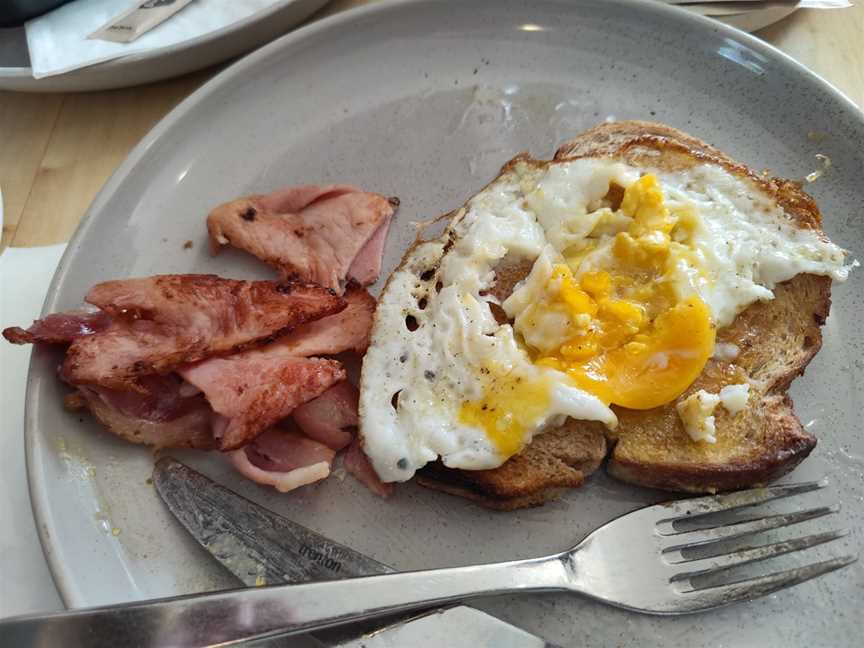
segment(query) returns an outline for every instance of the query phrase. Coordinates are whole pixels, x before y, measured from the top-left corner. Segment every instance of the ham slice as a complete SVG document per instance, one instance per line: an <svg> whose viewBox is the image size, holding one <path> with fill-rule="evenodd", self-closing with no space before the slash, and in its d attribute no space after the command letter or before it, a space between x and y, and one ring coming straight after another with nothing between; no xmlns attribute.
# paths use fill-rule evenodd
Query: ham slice
<svg viewBox="0 0 864 648"><path fill-rule="evenodd" d="M70 383L139 390L138 380L141 376L167 373L179 365L215 355L230 353L282 334L304 323L338 312L346 307L346 302L325 289L310 284L228 280L211 275L164 275L147 278L105 282L92 288L86 299L113 317L112 325L108 330L77 338L70 346L63 364L62 375Z"/></svg>
<svg viewBox="0 0 864 648"><path fill-rule="evenodd" d="M325 479L329 475L335 453L332 449L314 441L293 430L274 426L262 434L249 445L229 453L229 458L237 470L247 478L259 484L272 486L281 492L286 492L311 483Z"/></svg>
<svg viewBox="0 0 864 648"><path fill-rule="evenodd" d="M44 318L37 320L26 330L19 327L11 327L4 330L3 335L8 341L14 344L46 343L51 344L68 344L78 338L107 330L111 323L111 316L101 311L73 311L73 312L50 314Z"/></svg>
<svg viewBox="0 0 864 648"><path fill-rule="evenodd" d="M348 278L352 279L362 286L366 286L375 282L380 274L381 270L384 248L392 219L392 216L387 218L378 228L372 236L360 250L354 259L348 271ZM398 205L398 199L390 198L391 204Z"/></svg>
<svg viewBox="0 0 864 648"><path fill-rule="evenodd" d="M389 497L394 492L394 485L391 483L383 483L378 476L368 458L362 448L362 440L357 436L350 446L344 457L344 466L347 472L351 474L378 496L385 498Z"/></svg>
<svg viewBox="0 0 864 648"><path fill-rule="evenodd" d="M344 185L290 187L269 194L244 197L219 206L208 215L207 224L213 254L229 244L251 254L274 267L285 278L295 277L314 282L342 293L348 280L353 278L363 286L375 281L380 271L380 259L390 220L399 201Z"/></svg>
<svg viewBox="0 0 864 648"><path fill-rule="evenodd" d="M364 353L368 347L376 304L375 299L364 289L352 284L344 294L347 306L343 311L304 325L275 342L273 346L279 346L298 356L331 355L347 351L354 351L358 353Z"/></svg>
<svg viewBox="0 0 864 648"><path fill-rule="evenodd" d="M229 450L238 448L250 442L262 432L290 414L298 406L319 396L335 383L345 379L345 370L338 361L315 358L301 358L279 349L268 348L244 352L221 358L212 358L202 362L178 368L178 374L201 390L215 413L226 419L218 429L214 428L220 449Z"/></svg>
<svg viewBox="0 0 864 648"><path fill-rule="evenodd" d="M356 387L346 380L335 385L318 397L296 408L292 415L295 422L307 436L337 451L349 445L353 439L359 420L358 409L359 393Z"/></svg>
<svg viewBox="0 0 864 648"><path fill-rule="evenodd" d="M347 194L361 192L358 188L351 185L340 185L310 185L290 186L262 195L254 196L261 207L274 213L283 214L299 213L314 203L334 199Z"/></svg>

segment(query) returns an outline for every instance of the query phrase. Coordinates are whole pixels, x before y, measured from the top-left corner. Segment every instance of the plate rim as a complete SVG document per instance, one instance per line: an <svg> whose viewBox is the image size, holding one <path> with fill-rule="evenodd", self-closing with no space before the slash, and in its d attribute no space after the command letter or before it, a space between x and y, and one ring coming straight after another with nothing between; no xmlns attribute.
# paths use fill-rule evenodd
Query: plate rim
<svg viewBox="0 0 864 648"><path fill-rule="evenodd" d="M59 296L58 285L69 272L69 261L88 233L93 214L100 210L153 145L179 120L185 116L207 97L219 90L222 86L282 49L311 38L315 38L321 33L361 18L397 11L411 10L422 5L445 5L455 0L386 0L345 10L306 25L288 33L242 57L215 75L184 99L153 126L115 170L94 198L72 235L49 285L40 316L51 312ZM38 407L36 400L34 360L31 355L25 395L25 463L31 507L40 543L59 596L67 608L83 605L75 599L73 574L59 560L52 547L53 535L49 532L50 498L47 492L47 482L36 479L35 452L40 440L37 430L35 411ZM650 0L603 0L609 3L674 17L699 29L709 29L735 39L758 53L775 59L779 64L807 80L829 96L864 127L864 111L841 91L819 75L779 49L755 36L707 17L696 15L680 7ZM571 0L574 5L597 0ZM560 4L560 0L541 0L547 2Z"/></svg>
<svg viewBox="0 0 864 648"><path fill-rule="evenodd" d="M32 76L32 66L24 67L0 67L0 80L32 80L33 90L37 89L45 79L68 79L80 70L119 71L131 64L157 62L160 58L182 54L190 49L207 45L211 41L229 37L261 22L286 9L293 3L308 2L310 7L305 19L328 4L331 0L278 0L273 5L264 8L238 21L187 40L144 51L138 52L67 72L37 79Z"/></svg>

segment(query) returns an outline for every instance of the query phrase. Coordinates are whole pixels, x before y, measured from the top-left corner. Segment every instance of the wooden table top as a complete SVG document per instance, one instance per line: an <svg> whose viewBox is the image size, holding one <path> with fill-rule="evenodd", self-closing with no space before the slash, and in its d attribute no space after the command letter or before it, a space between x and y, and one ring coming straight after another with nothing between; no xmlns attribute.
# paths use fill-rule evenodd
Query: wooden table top
<svg viewBox="0 0 864 648"><path fill-rule="evenodd" d="M97 192L131 149L161 117L222 67L218 67L143 87L91 93L44 94L0 93L0 180L5 210L1 249L8 245L25 247L52 244L67 241ZM841 90L860 107L864 108L864 0L855 7L843 10L802 10L756 34L798 60ZM338 0L313 19L359 4L364 0Z"/></svg>

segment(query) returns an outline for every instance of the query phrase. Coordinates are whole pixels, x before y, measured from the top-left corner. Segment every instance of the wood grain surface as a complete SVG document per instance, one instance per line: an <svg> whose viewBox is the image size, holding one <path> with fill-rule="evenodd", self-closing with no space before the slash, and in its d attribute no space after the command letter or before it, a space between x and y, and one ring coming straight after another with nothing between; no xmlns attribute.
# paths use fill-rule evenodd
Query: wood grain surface
<svg viewBox="0 0 864 648"><path fill-rule="evenodd" d="M90 93L46 94L0 93L0 180L5 210L1 249L8 245L29 247L67 241L95 195L132 148L160 118L222 67L217 67L183 77L136 88ZM756 34L801 62L841 90L860 107L864 106L864 2L860 0L853 9L827 11L803 10ZM311 20L361 4L365 0L339 0L331 4Z"/></svg>

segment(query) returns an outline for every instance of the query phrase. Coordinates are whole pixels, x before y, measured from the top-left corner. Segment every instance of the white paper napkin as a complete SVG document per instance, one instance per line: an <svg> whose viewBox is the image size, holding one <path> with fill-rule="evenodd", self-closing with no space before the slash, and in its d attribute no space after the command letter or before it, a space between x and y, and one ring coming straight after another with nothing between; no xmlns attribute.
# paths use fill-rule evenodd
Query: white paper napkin
<svg viewBox="0 0 864 648"><path fill-rule="evenodd" d="M0 457L4 463L0 475L0 582L0 617L41 611L62 609L63 605L57 594L43 555L32 516L26 478L23 433L25 387L31 347L13 345L0 338ZM16 325L26 327L39 315L46 291L66 244L32 248L9 248L0 255L0 329Z"/></svg>
<svg viewBox="0 0 864 648"><path fill-rule="evenodd" d="M131 43L116 43L87 39L87 36L132 5L132 0L77 0L26 23L26 32L33 76L40 79L135 53L176 44L211 32L243 19L282 0L196 0L160 25Z"/></svg>

